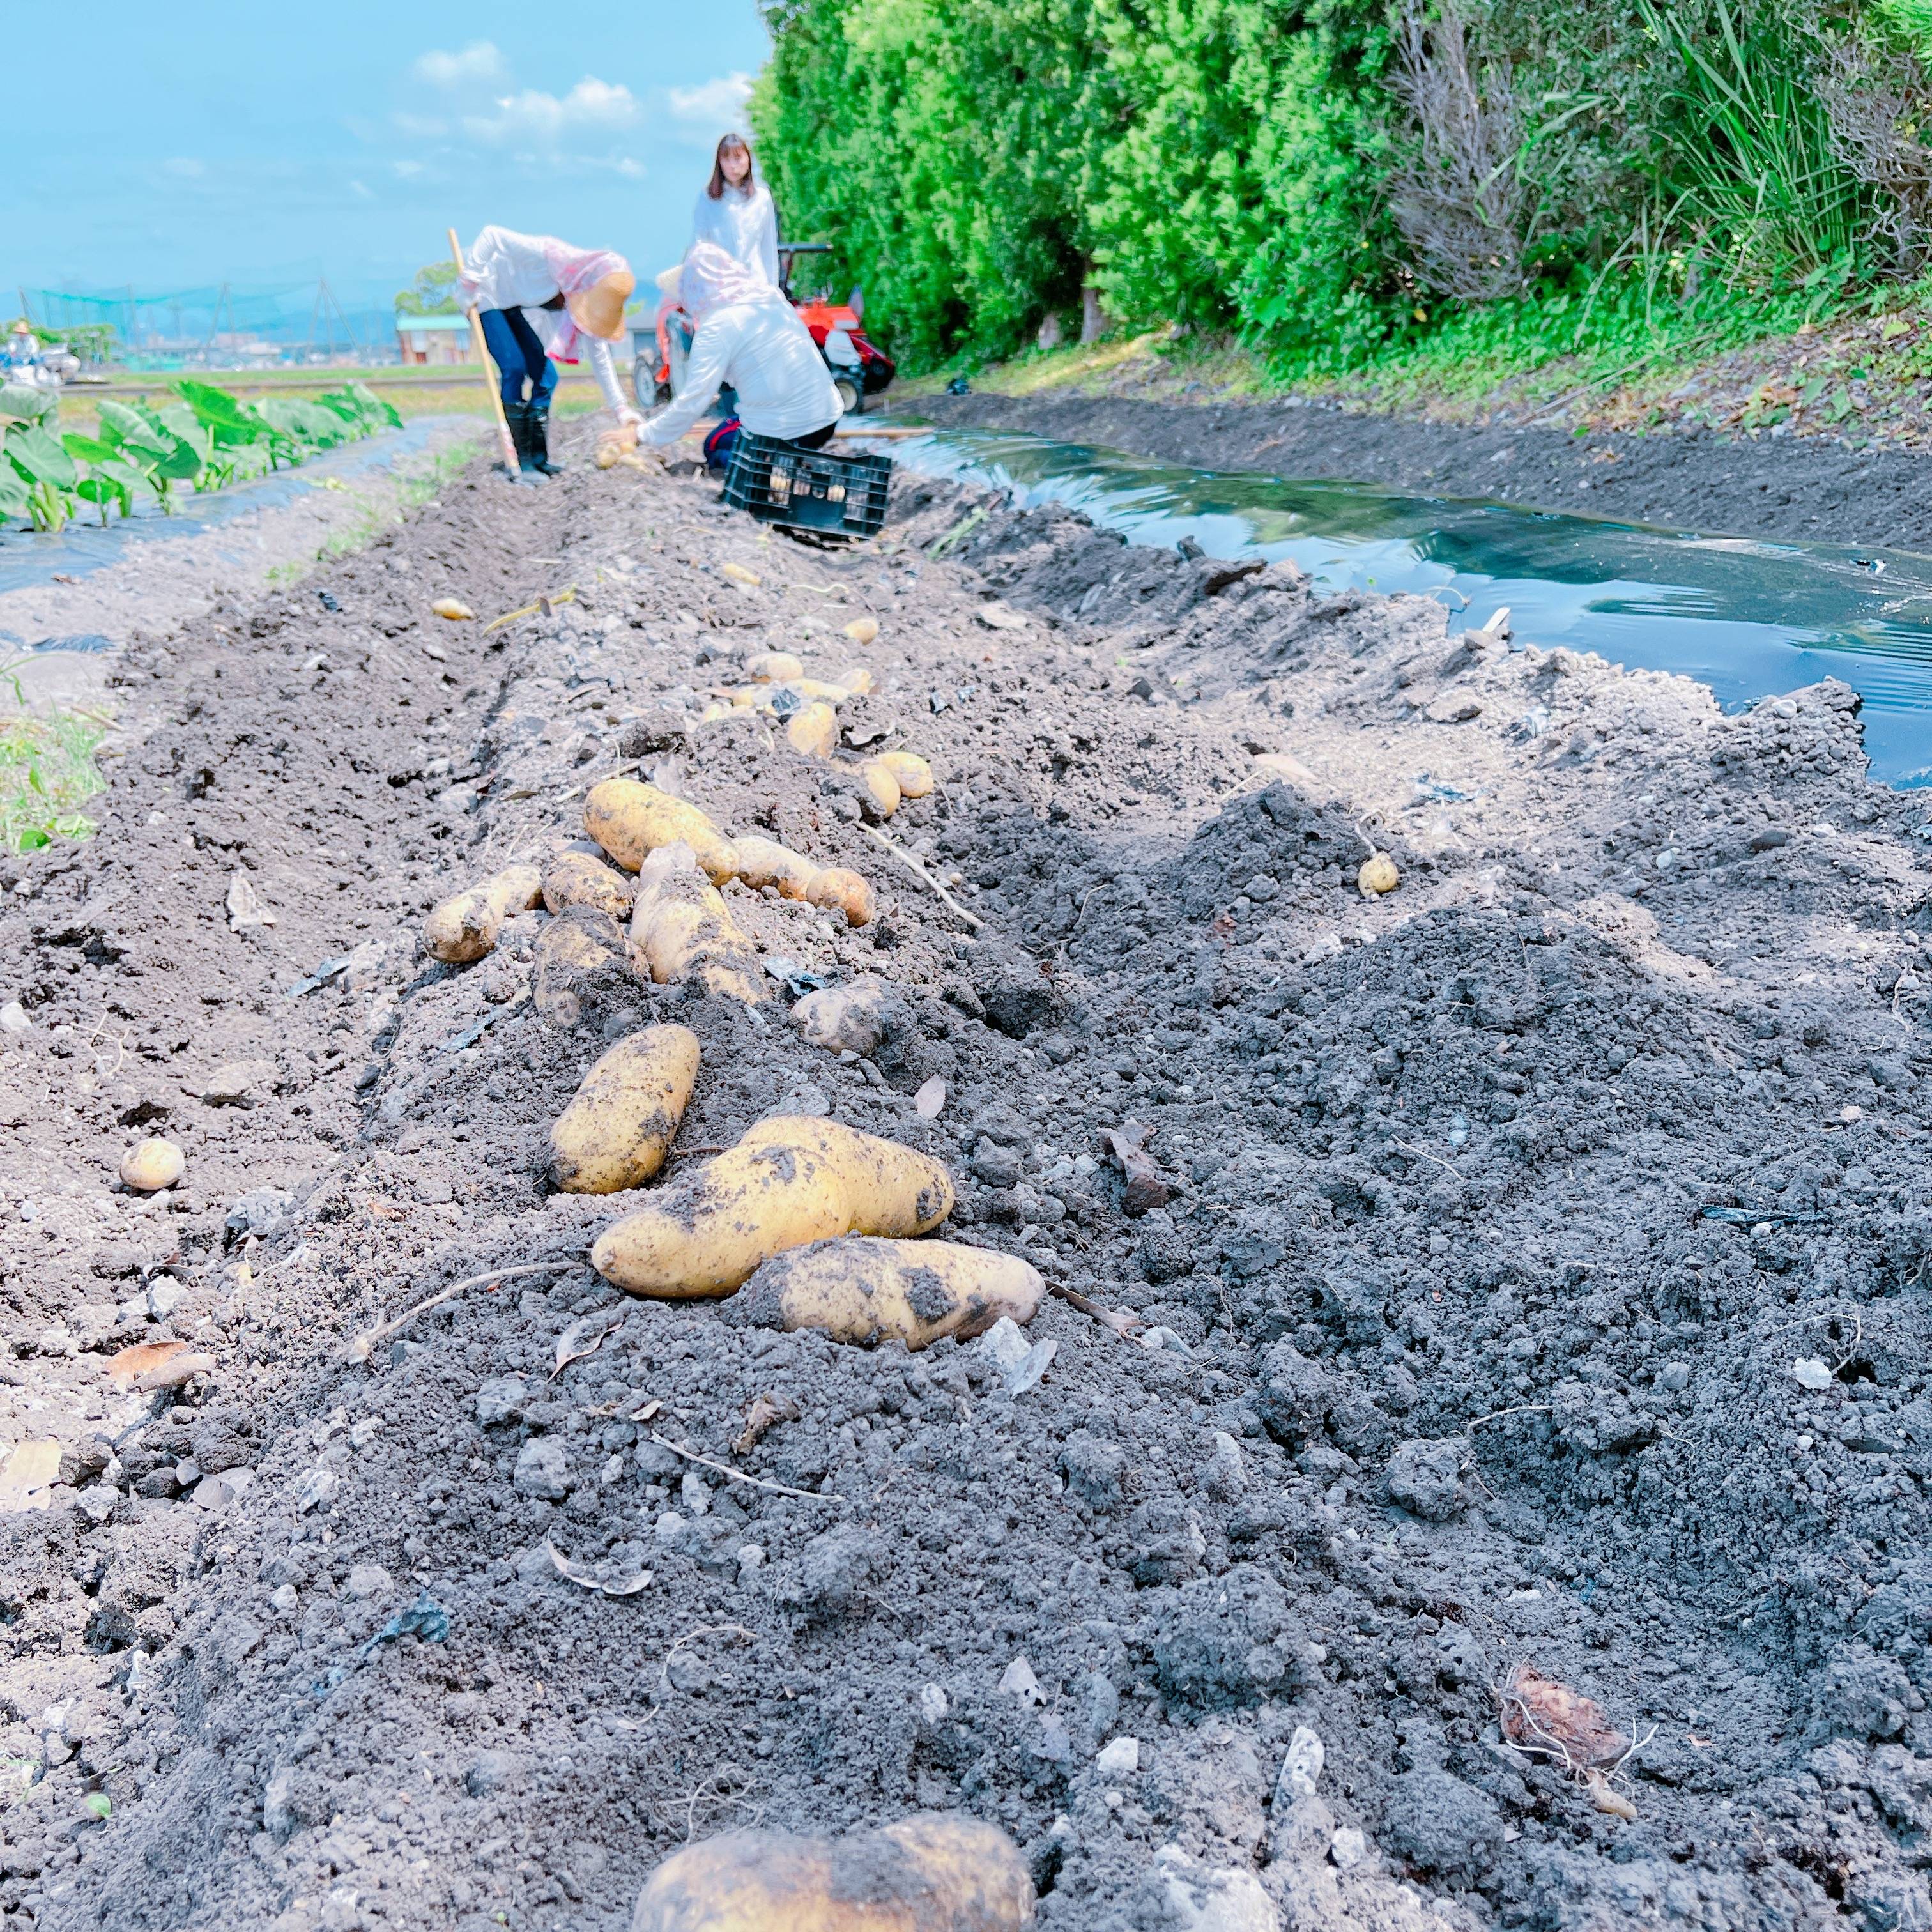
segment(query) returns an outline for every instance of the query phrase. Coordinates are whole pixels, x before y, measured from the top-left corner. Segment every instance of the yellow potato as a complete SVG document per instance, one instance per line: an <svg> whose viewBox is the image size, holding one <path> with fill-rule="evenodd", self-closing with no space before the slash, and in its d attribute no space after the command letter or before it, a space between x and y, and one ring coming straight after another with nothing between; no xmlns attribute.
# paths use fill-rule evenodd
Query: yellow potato
<svg viewBox="0 0 1932 1932"><path fill-rule="evenodd" d="M506 868L484 884L443 900L426 917L422 931L426 950L435 958L446 963L468 963L483 957L494 948L502 926L508 917L538 902L542 876L536 866L520 863Z"/></svg>
<svg viewBox="0 0 1932 1932"><path fill-rule="evenodd" d="M837 682L848 695L861 695L870 693L874 687L874 680L871 671L862 665L849 668L840 674Z"/></svg>
<svg viewBox="0 0 1932 1932"><path fill-rule="evenodd" d="M830 704L814 700L803 706L789 721L785 730L788 739L794 748L806 755L822 758L829 757L838 742L838 728L836 715Z"/></svg>
<svg viewBox="0 0 1932 1932"><path fill-rule="evenodd" d="M720 566L721 574L728 580L742 586L748 588L758 586L761 580L758 574L734 562L727 561Z"/></svg>
<svg viewBox="0 0 1932 1932"><path fill-rule="evenodd" d="M435 600L431 605L432 613L450 621L474 620L475 614L466 604L455 598L446 597Z"/></svg>
<svg viewBox="0 0 1932 1932"><path fill-rule="evenodd" d="M930 765L924 758L906 751L890 751L879 754L875 761L889 770L897 783L902 798L915 800L928 796L934 789L934 778Z"/></svg>
<svg viewBox="0 0 1932 1932"><path fill-rule="evenodd" d="M793 653L781 651L770 651L754 655L746 662L746 675L758 683L781 682L802 676L804 670L802 661Z"/></svg>
<svg viewBox="0 0 1932 1932"><path fill-rule="evenodd" d="M810 883L820 869L814 862L772 839L748 835L734 842L738 856L740 878L754 889L774 886L783 897L800 901L807 899Z"/></svg>
<svg viewBox="0 0 1932 1932"><path fill-rule="evenodd" d="M730 1294L763 1262L788 1249L852 1232L908 1238L928 1232L946 1218L954 1206L954 1186L943 1164L914 1150L818 1117L776 1116L758 1124L731 1149L655 1196L650 1204L607 1228L591 1250L592 1265L614 1283L632 1293L670 1298Z"/></svg>
<svg viewBox="0 0 1932 1932"><path fill-rule="evenodd" d="M582 988L601 973L622 981L631 977L629 946L624 929L616 918L596 906L579 904L568 908L545 923L534 945L534 1003L542 1018L560 1029L575 1026L582 1016Z"/></svg>
<svg viewBox="0 0 1932 1932"><path fill-rule="evenodd" d="M648 1028L620 1040L592 1065L550 1133L550 1176L565 1192L602 1194L639 1186L659 1172L688 1102L700 1061L698 1036L680 1025L665 1024Z"/></svg>
<svg viewBox="0 0 1932 1932"><path fill-rule="evenodd" d="M707 704L701 715L700 722L704 723L713 722L730 716L734 707L728 703L715 701Z"/></svg>
<svg viewBox="0 0 1932 1932"><path fill-rule="evenodd" d="M877 904L873 887L860 874L844 868L828 868L815 873L808 885L806 896L810 903L821 908L842 910L850 926L855 928L869 924L876 916Z"/></svg>
<svg viewBox="0 0 1932 1932"><path fill-rule="evenodd" d="M916 1351L949 1334L964 1339L981 1334L1004 1316L1023 1325L1034 1317L1047 1289L1038 1271L1018 1257L946 1242L871 1238L855 1234L791 1250L762 1264L731 1305L732 1321L789 1330L806 1328L820 1329L842 1341L868 1346L896 1340Z"/></svg>
<svg viewBox="0 0 1932 1932"><path fill-rule="evenodd" d="M589 851L568 848L552 860L543 877L542 894L546 908L555 915L574 905L590 905L620 920L628 916L635 890L630 880Z"/></svg>
<svg viewBox="0 0 1932 1932"><path fill-rule="evenodd" d="M719 892L704 879L688 845L678 841L650 854L640 872L629 932L634 969L658 984L674 984L694 978L711 993L734 996L754 1005L769 996L770 987L755 950L735 922Z"/></svg>
<svg viewBox="0 0 1932 1932"><path fill-rule="evenodd" d="M891 769L882 758L867 760L860 768L859 776L877 818L888 818L896 811L901 801L902 790Z"/></svg>
<svg viewBox="0 0 1932 1932"><path fill-rule="evenodd" d="M807 1042L833 1052L849 1052L866 1057L876 1052L888 1029L885 1004L888 991L884 982L868 976L846 986L821 988L806 993L791 1008L790 1019Z"/></svg>
<svg viewBox="0 0 1932 1932"><path fill-rule="evenodd" d="M1000 1828L959 1814L921 1814L886 1827L837 1839L760 1829L731 1831L685 1847L657 1868L638 1897L629 1932L1028 1932L1035 1923L1036 1896L1025 1858Z"/></svg>
<svg viewBox="0 0 1932 1932"><path fill-rule="evenodd" d="M1372 897L1392 892L1400 884L1400 874L1390 856L1384 852L1377 851L1360 866L1358 876L1358 889L1364 897Z"/></svg>
<svg viewBox="0 0 1932 1932"><path fill-rule="evenodd" d="M880 626L876 618L868 615L856 619L844 628L844 634L862 647L868 645L875 640L880 632Z"/></svg>
<svg viewBox="0 0 1932 1932"><path fill-rule="evenodd" d="M620 446L615 440L601 440L594 454L593 460L596 467L602 471L618 465L623 452Z"/></svg>
<svg viewBox="0 0 1932 1932"><path fill-rule="evenodd" d="M636 872L651 852L678 841L688 846L705 872L718 884L735 875L737 866L731 843L704 811L649 784L614 778L593 786L585 800L584 821L587 833L625 870Z"/></svg>
<svg viewBox="0 0 1932 1932"><path fill-rule="evenodd" d="M184 1172L185 1156L179 1145L166 1138L154 1137L141 1140L124 1154L118 1167L118 1175L124 1185L138 1192L152 1192L173 1186Z"/></svg>

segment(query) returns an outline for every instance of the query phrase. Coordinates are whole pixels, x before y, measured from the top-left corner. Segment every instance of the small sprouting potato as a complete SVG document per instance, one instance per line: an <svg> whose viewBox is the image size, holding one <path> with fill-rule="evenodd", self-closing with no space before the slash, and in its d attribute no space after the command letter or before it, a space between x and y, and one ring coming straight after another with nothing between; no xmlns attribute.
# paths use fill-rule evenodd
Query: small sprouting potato
<svg viewBox="0 0 1932 1932"><path fill-rule="evenodd" d="M592 1265L614 1284L632 1293L672 1299L733 1293L761 1263L786 1250L854 1232L905 1238L929 1232L950 1214L956 1198L952 1180L942 1163L914 1150L816 1116L775 1116L756 1125L732 1148L654 1196L648 1205L608 1228L592 1248Z"/></svg>
<svg viewBox="0 0 1932 1932"><path fill-rule="evenodd" d="M447 597L436 599L430 607L434 614L451 621L474 621L475 614L467 604L454 598Z"/></svg>
<svg viewBox="0 0 1932 1932"><path fill-rule="evenodd" d="M619 443L611 440L600 440L593 457L594 465L601 471L617 466L624 452Z"/></svg>
<svg viewBox="0 0 1932 1932"><path fill-rule="evenodd" d="M600 856L580 846L567 848L552 859L542 878L542 895L545 906L552 914L560 914L572 905L590 905L620 920L628 918L635 890L630 879L604 862Z"/></svg>
<svg viewBox="0 0 1932 1932"><path fill-rule="evenodd" d="M896 750L880 753L875 760L892 773L903 799L915 800L927 796L934 790L934 776L929 764L922 758L910 752Z"/></svg>
<svg viewBox="0 0 1932 1932"><path fill-rule="evenodd" d="M824 702L836 707L854 694L851 688L842 682L832 682L801 676L788 680L788 688L806 700Z"/></svg>
<svg viewBox="0 0 1932 1932"><path fill-rule="evenodd" d="M680 1025L652 1026L622 1038L594 1064L549 1134L550 1176L562 1191L580 1193L609 1193L641 1186L661 1169L689 1100L700 1062L698 1036Z"/></svg>
<svg viewBox="0 0 1932 1932"><path fill-rule="evenodd" d="M1024 1261L998 1252L941 1241L880 1239L854 1235L790 1250L762 1264L729 1307L728 1320L790 1331L806 1327L821 1330L839 1340L867 1347L896 1340L916 1351L946 1335L964 1339L980 1334L1005 1316L1022 1324L1032 1319L1047 1291L1041 1275Z"/></svg>
<svg viewBox="0 0 1932 1932"><path fill-rule="evenodd" d="M820 869L814 862L775 841L754 835L742 837L734 842L739 860L738 877L753 890L773 886L784 898L806 901L812 880Z"/></svg>
<svg viewBox="0 0 1932 1932"><path fill-rule="evenodd" d="M866 614L855 620L844 628L844 634L862 647L869 645L876 640L880 633L880 626L877 618Z"/></svg>
<svg viewBox="0 0 1932 1932"><path fill-rule="evenodd" d="M534 944L534 1004L545 1023L560 1029L574 1027L582 1017L584 989L602 976L613 988L631 980L630 950L624 928L612 915L593 905L578 904L568 907L544 924Z"/></svg>
<svg viewBox="0 0 1932 1932"><path fill-rule="evenodd" d="M1036 1922L1036 1894L1025 1858L1000 1828L959 1814L922 1814L884 1828L835 1838L754 1828L728 1832L685 1847L659 1865L646 1882L634 1909L629 1932L1028 1932Z"/></svg>
<svg viewBox="0 0 1932 1932"><path fill-rule="evenodd" d="M842 672L837 680L838 685L848 695L861 695L868 694L874 689L875 680L870 670L862 666L854 666Z"/></svg>
<svg viewBox="0 0 1932 1932"><path fill-rule="evenodd" d="M1358 875L1358 887L1364 898L1372 898L1394 890L1400 884L1400 874L1389 854L1378 850L1360 866Z"/></svg>
<svg viewBox="0 0 1932 1932"><path fill-rule="evenodd" d="M735 875L737 866L731 842L703 810L650 784L614 778L593 786L585 800L584 821L587 834L626 871L637 872L650 853L678 841L688 845L706 874L718 884Z"/></svg>
<svg viewBox="0 0 1932 1932"><path fill-rule="evenodd" d="M175 1186L184 1172L185 1159L182 1149L171 1140L159 1136L142 1139L124 1154L118 1167L119 1178L127 1187L140 1192L153 1192Z"/></svg>
<svg viewBox="0 0 1932 1932"><path fill-rule="evenodd" d="M838 742L838 728L836 714L831 704L815 700L802 706L791 718L786 726L786 737L794 748L808 757L828 758Z"/></svg>
<svg viewBox="0 0 1932 1932"><path fill-rule="evenodd" d="M880 819L888 818L898 809L902 793L892 770L883 758L868 759L860 768L859 776L873 816Z"/></svg>
<svg viewBox="0 0 1932 1932"><path fill-rule="evenodd" d="M435 958L448 964L470 963L494 950L502 925L508 917L538 903L542 877L535 866L520 864L507 867L482 884L441 902L426 917L422 931L426 950Z"/></svg>
<svg viewBox="0 0 1932 1932"><path fill-rule="evenodd" d="M755 686L734 688L729 692L728 702L733 709L748 709L770 706L771 694L767 688Z"/></svg>
<svg viewBox="0 0 1932 1932"><path fill-rule="evenodd" d="M790 652L770 651L754 655L746 662L745 674L754 682L760 683L782 682L803 676L803 661Z"/></svg>
<svg viewBox="0 0 1932 1932"><path fill-rule="evenodd" d="M722 894L702 876L690 848L680 841L656 849L646 857L640 874L629 932L634 970L659 984L674 984L694 979L714 994L729 995L754 1005L770 996L770 987L753 946L732 917Z"/></svg>
<svg viewBox="0 0 1932 1932"><path fill-rule="evenodd" d="M883 981L867 976L847 986L820 988L807 993L793 1006L790 1018L806 1041L835 1053L849 1052L866 1058L876 1052L888 1030L888 990Z"/></svg>
<svg viewBox="0 0 1932 1932"><path fill-rule="evenodd" d="M856 928L869 924L877 916L877 898L871 884L858 873L845 868L826 868L814 874L807 889L808 902L821 908L842 911L850 927Z"/></svg>

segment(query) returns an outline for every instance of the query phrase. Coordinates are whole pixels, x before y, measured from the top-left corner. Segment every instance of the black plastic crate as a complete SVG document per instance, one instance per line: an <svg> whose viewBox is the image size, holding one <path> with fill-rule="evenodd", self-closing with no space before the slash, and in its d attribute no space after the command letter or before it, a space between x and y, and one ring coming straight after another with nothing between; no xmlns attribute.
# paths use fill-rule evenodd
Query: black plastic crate
<svg viewBox="0 0 1932 1932"><path fill-rule="evenodd" d="M857 538L874 536L884 525L892 465L889 458L877 454L840 455L826 450L806 451L785 440L740 430L724 485L724 500L763 522L827 536Z"/></svg>

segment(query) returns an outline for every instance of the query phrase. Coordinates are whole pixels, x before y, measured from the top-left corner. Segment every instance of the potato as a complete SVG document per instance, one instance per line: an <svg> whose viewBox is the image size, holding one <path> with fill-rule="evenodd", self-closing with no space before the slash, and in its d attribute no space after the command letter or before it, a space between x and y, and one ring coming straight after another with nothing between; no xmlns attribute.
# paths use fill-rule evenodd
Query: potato
<svg viewBox="0 0 1932 1932"><path fill-rule="evenodd" d="M887 1030L886 1006L889 992L883 982L869 976L844 986L825 988L807 993L791 1007L790 1019L807 1042L834 1052L850 1051L862 1057L874 1054L884 1038Z"/></svg>
<svg viewBox="0 0 1932 1932"><path fill-rule="evenodd" d="M736 997L754 1005L769 996L770 988L752 944L733 920L722 896L704 878L690 848L681 841L654 850L644 861L631 921L630 943L634 968L640 976L664 985L695 979L710 992Z"/></svg>
<svg viewBox="0 0 1932 1932"><path fill-rule="evenodd" d="M945 1219L954 1206L954 1186L943 1164L914 1150L816 1116L772 1116L749 1130L734 1148L655 1196L650 1204L608 1228L592 1248L592 1264L616 1286L634 1294L674 1298L733 1293L763 1262L788 1249L852 1232L906 1238L927 1232Z"/></svg>
<svg viewBox="0 0 1932 1932"><path fill-rule="evenodd" d="M809 757L828 758L838 742L838 729L836 714L831 705L820 700L806 704L791 717L786 727L786 737L796 750Z"/></svg>
<svg viewBox="0 0 1932 1932"><path fill-rule="evenodd" d="M153 1192L173 1186L182 1178L185 1167L185 1156L179 1145L166 1138L154 1137L142 1140L124 1153L118 1167L119 1179L129 1188L142 1192Z"/></svg>
<svg viewBox="0 0 1932 1932"><path fill-rule="evenodd" d="M841 673L837 682L848 695L862 695L869 694L874 688L875 680L870 670L862 666L854 666Z"/></svg>
<svg viewBox="0 0 1932 1932"><path fill-rule="evenodd" d="M566 1028L575 1026L582 1017L584 989L602 974L612 984L627 984L632 979L629 944L622 926L609 914L596 906L571 905L544 925L534 945L534 1003L541 1017L552 1027Z"/></svg>
<svg viewBox="0 0 1932 1932"><path fill-rule="evenodd" d="M584 820L588 835L627 872L637 872L650 853L678 841L687 845L715 884L735 876L737 865L730 842L701 809L646 783L616 778L592 786L585 800Z"/></svg>
<svg viewBox="0 0 1932 1932"><path fill-rule="evenodd" d="M434 958L448 964L470 963L494 950L502 926L510 916L536 904L541 893L541 874L535 866L520 864L506 867L481 886L471 888L442 902L426 917L422 931L425 948Z"/></svg>
<svg viewBox="0 0 1932 1932"><path fill-rule="evenodd" d="M739 857L739 878L753 889L775 886L783 897L800 901L807 899L810 884L820 868L814 862L776 842L756 835L740 838L734 842Z"/></svg>
<svg viewBox="0 0 1932 1932"><path fill-rule="evenodd" d="M431 605L432 613L449 621L474 621L475 614L466 604L456 598L446 597L435 600Z"/></svg>
<svg viewBox="0 0 1932 1932"><path fill-rule="evenodd" d="M700 716L700 723L715 722L731 715L734 707L730 704L721 701L715 701L707 704Z"/></svg>
<svg viewBox="0 0 1932 1932"><path fill-rule="evenodd" d="M870 923L877 914L876 896L869 883L857 873L844 868L828 868L815 873L808 887L806 897L812 904L824 908L842 910L850 926L856 928Z"/></svg>
<svg viewBox="0 0 1932 1932"><path fill-rule="evenodd" d="M1025 1859L1000 1828L960 1814L920 1814L890 1826L835 1838L753 1828L728 1832L685 1847L656 1868L637 1901L629 1932L1025 1932L1035 1924L1035 1892Z"/></svg>
<svg viewBox="0 0 1932 1932"><path fill-rule="evenodd" d="M746 662L745 674L757 683L781 682L802 676L805 668L802 660L793 653L781 651L770 651L754 655Z"/></svg>
<svg viewBox="0 0 1932 1932"><path fill-rule="evenodd" d="M594 454L593 460L596 467L601 470L606 470L617 465L623 453L620 446L614 441L604 440L600 442Z"/></svg>
<svg viewBox="0 0 1932 1932"><path fill-rule="evenodd" d="M1390 892L1400 884L1400 874L1391 857L1386 852L1377 851L1360 866L1358 875L1358 887L1365 898Z"/></svg>
<svg viewBox="0 0 1932 1932"><path fill-rule="evenodd" d="M880 634L880 626L875 617L868 615L859 617L844 628L844 634L862 647L873 643Z"/></svg>
<svg viewBox="0 0 1932 1932"><path fill-rule="evenodd" d="M577 846L566 850L552 860L543 875L542 896L546 908L554 915L574 905L590 905L620 920L628 917L635 890L629 878L605 864L599 856Z"/></svg>
<svg viewBox="0 0 1932 1932"><path fill-rule="evenodd" d="M874 762L884 766L893 776L903 799L919 799L927 796L934 790L934 776L930 765L924 758L906 751L891 751L879 754Z"/></svg>
<svg viewBox="0 0 1932 1932"><path fill-rule="evenodd" d="M691 1095L700 1060L698 1036L681 1025L663 1024L649 1027L621 1039L593 1064L550 1132L550 1171L554 1180L563 1192L602 1194L640 1186L661 1169Z"/></svg>
<svg viewBox="0 0 1932 1932"><path fill-rule="evenodd" d="M889 818L897 809L902 798L901 789L892 772L882 758L868 760L860 768L859 776L874 815L880 819Z"/></svg>
<svg viewBox="0 0 1932 1932"><path fill-rule="evenodd" d="M1004 1316L1022 1324L1031 1320L1047 1290L1037 1270L1018 1257L946 1242L880 1239L853 1235L789 1250L761 1264L731 1304L727 1318L736 1323L782 1329L818 1328L844 1342L868 1346L896 1340L916 1351L946 1335L965 1339L981 1334Z"/></svg>

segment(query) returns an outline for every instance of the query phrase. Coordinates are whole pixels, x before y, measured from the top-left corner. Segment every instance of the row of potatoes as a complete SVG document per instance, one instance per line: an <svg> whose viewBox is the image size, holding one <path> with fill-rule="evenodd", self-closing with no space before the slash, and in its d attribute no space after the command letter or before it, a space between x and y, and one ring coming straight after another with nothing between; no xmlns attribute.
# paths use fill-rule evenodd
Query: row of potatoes
<svg viewBox="0 0 1932 1932"><path fill-rule="evenodd" d="M955 1185L944 1163L908 1147L818 1117L778 1115L758 1123L734 1146L677 1178L604 1231L592 1248L592 1264L612 1283L634 1294L672 1299L740 1295L734 1318L788 1330L809 1325L860 1346L896 1340L916 1350L943 1336L976 1335L1004 1316L1030 1321L1046 1291L1038 1271L1018 1258L923 1238L941 1226L955 1207ZM618 778L596 784L584 800L585 842L557 855L545 868L516 864L436 906L424 924L426 949L440 961L464 964L490 952L507 918L540 904L554 916L538 942L538 1006L544 1007L553 966L596 964L620 949L630 970L661 985L696 982L708 992L758 1005L776 987L719 889L731 880L841 914L855 928L877 916L871 884L849 868L824 866L763 836L734 836L698 806L641 781ZM700 1041L686 1026L665 1023L620 1038L592 1066L549 1134L550 1178L567 1192L614 1195L644 1187L662 1169L700 1073ZM902 751L877 757L881 810L931 792L934 776L924 759ZM808 994L793 1014L807 1039L836 1048L844 988ZM787 670L793 661L775 653L751 666L755 675Z"/></svg>

